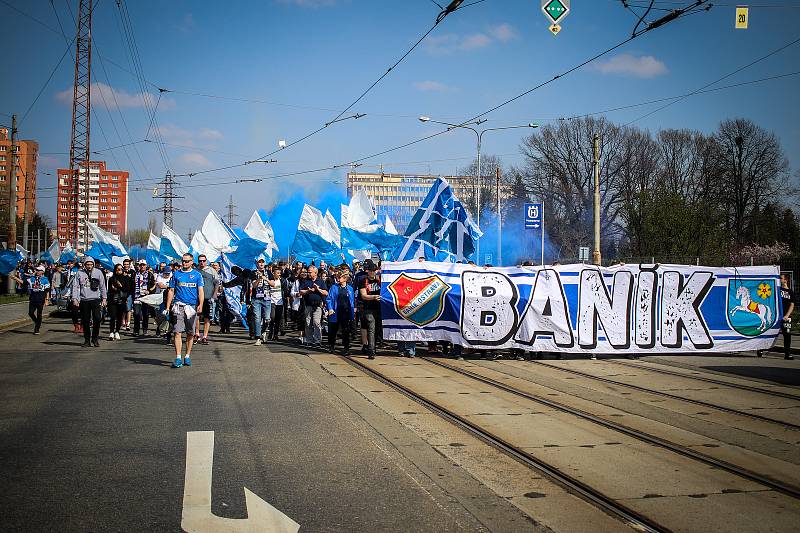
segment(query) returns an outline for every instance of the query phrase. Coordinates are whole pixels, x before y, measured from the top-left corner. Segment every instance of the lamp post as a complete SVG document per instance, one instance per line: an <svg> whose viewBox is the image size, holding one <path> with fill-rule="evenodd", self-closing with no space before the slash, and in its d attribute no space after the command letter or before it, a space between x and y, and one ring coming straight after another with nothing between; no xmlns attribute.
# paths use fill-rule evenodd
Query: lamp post
<svg viewBox="0 0 800 533"><path fill-rule="evenodd" d="M490 131L495 131L525 128L539 128L538 124L532 122L524 125L490 128L479 130L466 124L480 125L486 119L464 124L455 124L434 120L426 116L420 116L419 121L424 123L429 122L447 126L449 131L456 128L467 129L476 134L477 140L476 184L476 224L480 229L480 202L481 180L481 147L483 134ZM476 249L477 262L480 263L480 239L478 239ZM499 207L499 198L498 200L498 209Z"/></svg>

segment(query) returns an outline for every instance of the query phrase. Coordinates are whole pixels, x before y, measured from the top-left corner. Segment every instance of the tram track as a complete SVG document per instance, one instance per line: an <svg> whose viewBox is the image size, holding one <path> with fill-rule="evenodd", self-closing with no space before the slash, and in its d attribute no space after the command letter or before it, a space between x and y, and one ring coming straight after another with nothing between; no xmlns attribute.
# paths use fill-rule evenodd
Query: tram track
<svg viewBox="0 0 800 533"><path fill-rule="evenodd" d="M444 419L484 442L546 476L573 493L638 531L667 533L671 530L608 496L560 469L540 459L440 404L387 377L356 358L343 357L348 363L425 407ZM436 362L423 358L432 364ZM440 365L452 369L448 365Z"/></svg>
<svg viewBox="0 0 800 533"><path fill-rule="evenodd" d="M704 407L769 423L781 425L796 430L800 430L800 425L736 409L676 395L665 392L638 386L596 375L583 372L573 369L552 365L542 361L531 361L534 363L548 368L618 386L629 388L641 392L669 398Z"/></svg>
<svg viewBox="0 0 800 533"><path fill-rule="evenodd" d="M668 527L605 494L593 486L592 482L585 482L564 471L563 467L555 466L528 452L503 437L445 406L421 393L415 392L412 387L401 383L402 379L391 378L356 358L345 358L348 363L432 411L444 419L544 475L578 496L634 528L641 531L669 531ZM587 412L522 391L492 379L435 359L420 357L418 359L505 392L546 406L558 411L576 416L589 422L623 434L651 446L661 448L757 484L796 499L800 499L800 489L796 486L765 476L742 467L698 452L692 449L602 418Z"/></svg>
<svg viewBox="0 0 800 533"><path fill-rule="evenodd" d="M648 366L616 360L606 359L602 361L604 362L656 373L719 385L762 394L775 397L779 397L796 401L800 401L800 395L777 391L736 383L700 376L671 371L664 368L655 368Z"/></svg>
<svg viewBox="0 0 800 533"><path fill-rule="evenodd" d="M559 411L565 412L652 445L667 449L673 452L754 482L800 500L800 487L767 477L734 464L703 454L685 446L680 445L661 438L600 417L591 413L550 400L515 388L498 381L462 368L455 367L444 362L426 357L419 358L459 374L476 380L517 396L542 404Z"/></svg>

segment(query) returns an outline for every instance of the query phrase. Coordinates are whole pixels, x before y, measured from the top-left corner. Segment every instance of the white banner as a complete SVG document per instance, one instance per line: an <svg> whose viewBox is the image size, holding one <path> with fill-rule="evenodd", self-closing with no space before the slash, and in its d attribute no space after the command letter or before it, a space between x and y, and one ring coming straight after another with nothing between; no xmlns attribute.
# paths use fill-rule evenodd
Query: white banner
<svg viewBox="0 0 800 533"><path fill-rule="evenodd" d="M537 267L484 268L462 264L408 261L382 263L382 320L385 339L420 341L446 340L463 346L488 349L519 348L531 351L583 353L698 352L724 352L767 349L773 345L780 329L779 269L775 266L724 268L677 265L623 265L611 268L602 268L584 264Z"/></svg>

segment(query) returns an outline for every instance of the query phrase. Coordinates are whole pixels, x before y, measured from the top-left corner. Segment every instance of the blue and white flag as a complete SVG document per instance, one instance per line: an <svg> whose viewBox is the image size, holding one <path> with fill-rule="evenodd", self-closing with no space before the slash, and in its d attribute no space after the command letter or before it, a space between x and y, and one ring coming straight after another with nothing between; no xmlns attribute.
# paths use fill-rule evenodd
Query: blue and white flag
<svg viewBox="0 0 800 533"><path fill-rule="evenodd" d="M305 203L299 222L297 231L291 249L293 254L299 257L311 259L320 259L337 261L342 256L336 233L332 226L336 225L330 213L323 215L321 211Z"/></svg>
<svg viewBox="0 0 800 533"><path fill-rule="evenodd" d="M61 250L60 259L59 259L62 264L66 264L69 261L74 261L77 259L77 255L76 251L72 248L71 244L68 240L65 244L63 249Z"/></svg>
<svg viewBox="0 0 800 533"><path fill-rule="evenodd" d="M168 257L160 255L160 250L161 242L160 238L151 232L149 234L148 242L145 254L145 258L149 266L156 268L162 262L168 262Z"/></svg>
<svg viewBox="0 0 800 533"><path fill-rule="evenodd" d="M117 236L101 228L96 224L91 222L87 222L87 226L91 237L91 247L84 254L94 258L99 264L106 268L113 269L115 262L115 258L127 258L128 254L126 249Z"/></svg>
<svg viewBox="0 0 800 533"><path fill-rule="evenodd" d="M242 309L241 286L223 288L223 290L229 311L233 314L236 320L242 320ZM220 271L222 282L225 283L234 279L235 277L231 271L233 264L224 252L220 258Z"/></svg>
<svg viewBox="0 0 800 533"><path fill-rule="evenodd" d="M55 239L45 252L42 254L41 259L42 260L49 263L58 263L61 255L61 251L58 239Z"/></svg>
<svg viewBox="0 0 800 533"><path fill-rule="evenodd" d="M254 211L247 224L244 228L245 234L255 240L264 243L264 248L263 253L265 257L271 259L274 251L280 250L275 241L274 232L267 218L258 211Z"/></svg>
<svg viewBox="0 0 800 533"><path fill-rule="evenodd" d="M524 350L563 353L703 353L765 350L773 345L780 332L782 311L779 289L779 268L775 266L725 268L678 265L622 265L610 268L581 264L540 267L485 268L462 264L409 261L400 263L383 263L381 277L381 305L383 330L386 339L410 341L448 341L467 348L490 349L520 348Z"/></svg>
<svg viewBox="0 0 800 533"><path fill-rule="evenodd" d="M222 253L230 252L235 243L239 238L229 226L223 221L221 217L212 210L207 215L200 230L200 236L196 231L192 241L191 248L196 255L203 254L207 256L209 262L217 261L219 257Z"/></svg>
<svg viewBox="0 0 800 533"><path fill-rule="evenodd" d="M394 234L390 233L378 223L374 208L363 190L359 189L353 195L348 205L341 205L341 247L355 257L362 258L369 257L373 251L382 252L392 251L406 240L394 230Z"/></svg>
<svg viewBox="0 0 800 533"><path fill-rule="evenodd" d="M16 250L1 249L0 252L0 274L7 275L16 269L19 262L23 260L24 258L20 252Z"/></svg>
<svg viewBox="0 0 800 533"><path fill-rule="evenodd" d="M165 256L172 260L179 259L183 254L188 252L189 248L177 233L171 228L165 224L162 227L160 246L160 254Z"/></svg>
<svg viewBox="0 0 800 533"><path fill-rule="evenodd" d="M421 257L431 261L448 262L468 261L473 259L478 239L482 234L478 226L474 223L461 202L454 194L446 179L438 178L410 222L405 234L405 243L396 249L394 254L396 261L403 261Z"/></svg>

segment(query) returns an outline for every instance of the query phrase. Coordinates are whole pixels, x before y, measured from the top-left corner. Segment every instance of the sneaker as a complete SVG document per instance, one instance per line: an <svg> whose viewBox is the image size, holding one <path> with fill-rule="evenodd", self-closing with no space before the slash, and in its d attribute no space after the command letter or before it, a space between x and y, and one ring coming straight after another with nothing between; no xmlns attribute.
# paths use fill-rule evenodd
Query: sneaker
<svg viewBox="0 0 800 533"><path fill-rule="evenodd" d="M266 342L267 340L267 333L265 332L261 334L261 338L262 342Z"/></svg>
<svg viewBox="0 0 800 533"><path fill-rule="evenodd" d="M208 337L202 337L200 343L204 345L209 345L209 341Z"/></svg>
<svg viewBox="0 0 800 533"><path fill-rule="evenodd" d="M115 340L115 336L113 332L109 334L108 340L111 341Z"/></svg>
<svg viewBox="0 0 800 533"><path fill-rule="evenodd" d="M177 357L173 363L172 366L172 368L180 368L184 365L183 364L180 357Z"/></svg>
<svg viewBox="0 0 800 533"><path fill-rule="evenodd" d="M415 358L415 354L411 353L408 353L407 356L409 358Z"/></svg>
<svg viewBox="0 0 800 533"><path fill-rule="evenodd" d="M34 330L33 334L36 335L40 335L40 331L37 329L35 330Z"/></svg>
<svg viewBox="0 0 800 533"><path fill-rule="evenodd" d="M92 342L92 346L95 347L99 347L100 345L98 340L96 339L95 338Z"/></svg>
<svg viewBox="0 0 800 533"><path fill-rule="evenodd" d="M121 338L119 332L115 332L115 340L120 340Z"/></svg>
<svg viewBox="0 0 800 533"><path fill-rule="evenodd" d="M794 357L791 355L787 356L785 356L784 359L787 360L794 360Z"/></svg>
<svg viewBox="0 0 800 533"><path fill-rule="evenodd" d="M192 364L190 356L185 356L183 362L184 365L187 366L192 366Z"/></svg>
<svg viewBox="0 0 800 533"><path fill-rule="evenodd" d="M368 357L368 359L373 360L375 359L375 355L373 354L369 354Z"/></svg>
<svg viewBox="0 0 800 533"><path fill-rule="evenodd" d="M590 355L590 360L595 360L598 358L593 354Z"/></svg>
<svg viewBox="0 0 800 533"><path fill-rule="evenodd" d="M91 343L88 341L84 341L84 342L81 346L84 348L91 347Z"/></svg>
<svg viewBox="0 0 800 533"><path fill-rule="evenodd" d="M259 338L257 338L255 342L255 346L261 346L262 344L262 340L259 336Z"/></svg>
<svg viewBox="0 0 800 533"><path fill-rule="evenodd" d="M351 354L351 353L350 349L345 349L342 353L342 355L346 356L350 356Z"/></svg>

